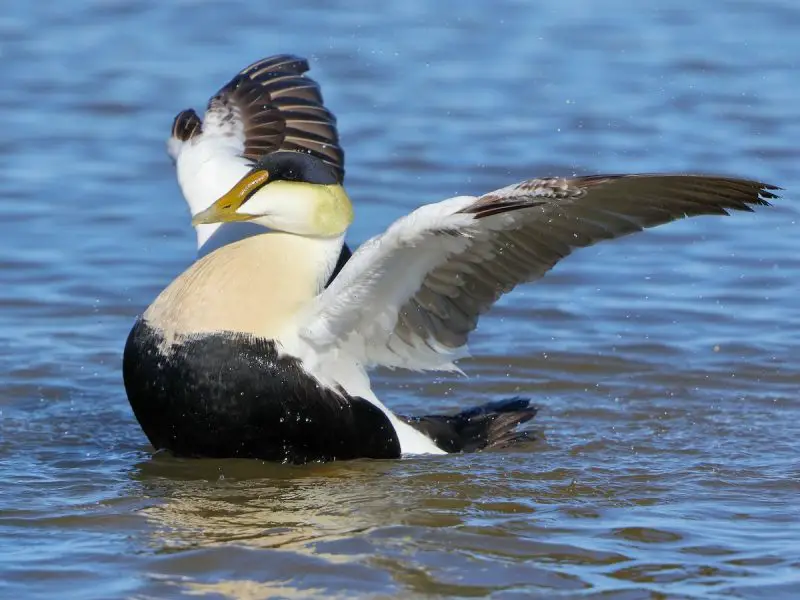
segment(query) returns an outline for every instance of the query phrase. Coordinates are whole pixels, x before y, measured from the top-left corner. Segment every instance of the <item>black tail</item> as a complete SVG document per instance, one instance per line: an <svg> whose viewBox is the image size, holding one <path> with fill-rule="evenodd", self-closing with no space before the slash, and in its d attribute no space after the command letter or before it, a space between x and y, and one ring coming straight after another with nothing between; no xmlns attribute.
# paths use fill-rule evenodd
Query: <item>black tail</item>
<svg viewBox="0 0 800 600"><path fill-rule="evenodd" d="M407 423L432 439L436 445L448 452L472 452L485 449L505 447L531 438L530 433L516 431L517 427L532 419L537 414L537 408L530 405L530 400L519 398L513 398L493 402L452 415L433 415L418 417L399 417Z"/></svg>

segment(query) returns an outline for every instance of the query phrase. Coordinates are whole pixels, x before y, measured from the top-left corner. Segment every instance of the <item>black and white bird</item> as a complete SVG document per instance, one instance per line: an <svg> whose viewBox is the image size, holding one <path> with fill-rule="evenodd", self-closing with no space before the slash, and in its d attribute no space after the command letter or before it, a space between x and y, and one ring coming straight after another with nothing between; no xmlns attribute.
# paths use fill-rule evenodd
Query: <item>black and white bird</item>
<svg viewBox="0 0 800 600"><path fill-rule="evenodd" d="M502 295L520 284L535 281L574 250L685 217L747 211L776 197L775 186L745 179L699 175L606 175L528 180L479 196L460 196L418 208L360 247L332 280L354 212L342 182L337 155L286 148L261 155L251 167L238 163L232 149L225 177L239 176L227 189L212 188L219 198L203 210L193 211L195 226L248 223L262 232L222 246L201 257L164 290L137 321L126 344L123 368L126 390L136 416L153 445L187 456L239 456L291 462L445 453L508 445L525 437L516 428L536 414L526 399L501 401L451 416L402 417L392 412L373 392L368 371L377 366L425 371L458 371L455 361L466 355L468 338L479 318ZM199 165L201 160L187 157L185 165Z"/></svg>

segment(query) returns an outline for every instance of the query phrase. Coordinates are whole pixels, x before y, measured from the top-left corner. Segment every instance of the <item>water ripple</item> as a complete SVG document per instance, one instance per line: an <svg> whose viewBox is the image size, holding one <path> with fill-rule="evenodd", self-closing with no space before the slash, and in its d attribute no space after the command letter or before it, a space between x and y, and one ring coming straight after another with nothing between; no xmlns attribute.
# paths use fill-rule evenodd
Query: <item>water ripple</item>
<svg viewBox="0 0 800 600"><path fill-rule="evenodd" d="M797 176L800 101L794 63L800 14L789 0L731 2L722 11L683 0L655 9L623 2L502 2L451 9L415 0L383 6L356 0L344 10L316 0L303 0L282 11L262 4L84 0L69 4L11 2L0 19L3 122L0 239L0 471L6 484L0 492L0 593L5 597L165 597L183 593L218 598L443 596L657 598L794 597L800 583L796 507L800 371L795 360L800 329ZM125 400L119 369L121 348L133 318L192 259L194 240L163 143L175 112L204 102L232 72L260 56L278 52L307 54L339 123L348 158L348 185L359 214L349 238L356 245L417 205L461 193L481 193L531 176L609 171L707 171L755 177L785 186L787 198L752 215L693 220L576 253L535 286L524 286L500 302L474 335L464 377L385 372L375 381L380 394L396 409L412 413L444 411L501 397L527 395L540 407L531 442L510 451L398 461L281 467L250 461L184 461L151 452Z"/></svg>

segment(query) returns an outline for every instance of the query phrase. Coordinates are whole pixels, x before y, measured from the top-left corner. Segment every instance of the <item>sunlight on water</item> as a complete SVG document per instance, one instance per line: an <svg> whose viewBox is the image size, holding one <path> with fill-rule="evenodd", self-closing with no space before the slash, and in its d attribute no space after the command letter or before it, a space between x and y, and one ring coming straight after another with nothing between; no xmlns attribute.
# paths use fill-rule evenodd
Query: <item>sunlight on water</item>
<svg viewBox="0 0 800 600"><path fill-rule="evenodd" d="M83 0L69 4L10 2L0 13L3 133L0 256L0 386L0 595L5 598L150 598L188 594L211 598L448 596L670 598L794 598L800 588L798 538L798 351L800 262L797 197L800 127L797 63L800 12L790 0L740 1L720 7L679 0L656 10L623 2L494 2L454 8L415 0L380 7L361 0L339 7L312 0L276 7L267 4ZM347 184L358 214L348 239L355 246L421 203L494 189L532 176L597 172L701 171L753 177L785 187L784 200L753 214L693 220L579 252L538 283L504 298L472 338L472 357L461 364L469 378L382 371L375 388L391 407L410 413L445 411L513 395L531 396L541 410L533 425L538 440L510 451L409 460L284 467L249 461L189 461L152 453L125 400L120 371L122 345L136 315L193 259L194 238L164 145L174 114L190 106L199 108L238 68L279 51L307 55L339 124L347 157Z"/></svg>

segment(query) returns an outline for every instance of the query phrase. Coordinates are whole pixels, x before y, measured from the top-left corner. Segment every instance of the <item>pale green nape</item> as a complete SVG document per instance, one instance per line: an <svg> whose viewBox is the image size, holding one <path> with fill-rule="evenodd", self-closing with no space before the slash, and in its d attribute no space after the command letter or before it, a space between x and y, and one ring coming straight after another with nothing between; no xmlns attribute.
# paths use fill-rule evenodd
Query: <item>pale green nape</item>
<svg viewBox="0 0 800 600"><path fill-rule="evenodd" d="M274 230L319 237L334 237L342 235L354 221L353 206L344 188L339 184L324 185L280 180L267 184L255 193L251 199L244 203L238 212L245 215L249 214L256 215L255 220Z"/></svg>
<svg viewBox="0 0 800 600"><path fill-rule="evenodd" d="M348 195L341 185L332 185L320 186L322 192L314 216L314 228L323 236L333 236L343 234L354 220L354 210Z"/></svg>

